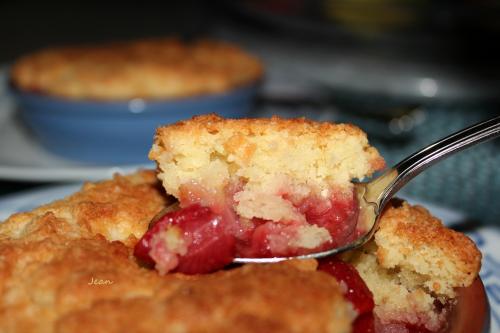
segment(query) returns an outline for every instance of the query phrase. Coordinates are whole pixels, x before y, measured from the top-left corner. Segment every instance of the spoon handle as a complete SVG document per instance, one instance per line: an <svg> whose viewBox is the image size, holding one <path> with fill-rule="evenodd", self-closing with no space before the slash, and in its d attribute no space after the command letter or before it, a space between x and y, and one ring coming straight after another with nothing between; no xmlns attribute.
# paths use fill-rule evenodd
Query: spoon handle
<svg viewBox="0 0 500 333"><path fill-rule="evenodd" d="M411 155L396 165L385 174L387 175L394 174L393 178L385 188L378 199L378 205L381 209L386 203L398 190L423 171L434 164L458 152L477 144L500 136L500 115L490 119L471 126L446 137Z"/></svg>

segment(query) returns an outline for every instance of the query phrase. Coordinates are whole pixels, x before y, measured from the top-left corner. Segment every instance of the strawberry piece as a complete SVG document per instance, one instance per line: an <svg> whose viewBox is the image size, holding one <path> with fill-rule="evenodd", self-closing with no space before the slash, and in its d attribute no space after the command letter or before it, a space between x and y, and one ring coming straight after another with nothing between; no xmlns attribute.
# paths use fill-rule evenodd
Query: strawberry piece
<svg viewBox="0 0 500 333"><path fill-rule="evenodd" d="M147 263L151 264L155 263L151 255L151 251L155 251L154 238L158 233L165 232L170 226L178 226L182 231L182 236L184 241L187 245L187 251L184 255L176 254L178 262L174 271L189 274L197 274L208 273L222 268L232 262L235 255L235 237L231 234L229 225L220 215L216 214L209 208L195 204L183 209L173 212L167 214L158 220L146 233L137 244L134 250L134 255L138 258ZM157 250L159 251L165 251L165 245Z"/></svg>
<svg viewBox="0 0 500 333"><path fill-rule="evenodd" d="M353 306L360 316L361 315L367 313L371 313L374 307L373 295L355 268L351 265L335 257L329 257L321 260L319 264L318 269L327 273L328 273L337 279L336 280L345 285L347 289L344 295L347 300L351 302Z"/></svg>

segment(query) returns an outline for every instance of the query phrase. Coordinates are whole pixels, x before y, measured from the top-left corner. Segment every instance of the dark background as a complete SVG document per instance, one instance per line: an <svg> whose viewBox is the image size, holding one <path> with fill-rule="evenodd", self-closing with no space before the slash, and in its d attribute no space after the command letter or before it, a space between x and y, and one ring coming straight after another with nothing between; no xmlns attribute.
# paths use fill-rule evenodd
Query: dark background
<svg viewBox="0 0 500 333"><path fill-rule="evenodd" d="M321 39L324 43L348 45L371 42L371 46L401 50L410 48L411 54L436 59L440 56L453 56L449 61L460 60L478 65L496 61L499 51L498 40L500 29L500 1L450 1L446 0L428 1L377 1L371 6L366 5L370 2L356 1L283 0L261 1L201 1L193 0L157 2L153 1L137 1L113 3L99 2L19 1L5 0L0 2L0 39L3 43L0 52L0 62L10 61L21 54L49 46L80 43L93 43L114 40L122 40L175 34L189 38L210 34L211 30L222 22L253 29L262 33L277 33L283 38ZM363 38L338 18L328 18L324 11L328 4L350 4L350 10L357 13L372 24L366 29L379 30L376 38ZM412 13L412 21L404 26L391 25L372 18L391 10L397 10L404 14L401 8ZM281 22L287 18L294 18L292 24ZM268 14L278 14L270 19ZM402 6L395 8L394 3ZM306 20L309 24L300 24Z"/></svg>
<svg viewBox="0 0 500 333"><path fill-rule="evenodd" d="M316 85L302 91L293 86L292 101L285 100L271 89L260 95L260 106L273 112L294 116L322 117L332 109L337 111L335 120L352 122L362 127L391 164L432 142L466 126L500 113L499 103L500 97L500 1L457 1L445 0L423 1L381 0L377 1L347 0L340 1L314 0L309 1L291 0L253 1L253 6L245 6L246 1L201 1L186 0L161 2L143 1L112 3L99 2L0 1L0 64L9 64L21 55L44 47L71 44L91 43L173 35L190 39L203 36L228 37L266 59L266 45L279 49L279 44L302 52L303 59L284 48L280 56L266 63L268 73L266 82L273 82L276 67L292 59L294 69L315 65L315 58L307 58L308 49L319 50L328 61L330 53L332 62L347 63L355 56L373 63L368 71L360 73L356 79L362 82L371 70L385 69L395 77L380 77L380 81L400 80L398 70L407 65L411 72L400 71L411 82L411 75L434 78L442 75L461 84L462 89L452 97L426 98L393 94L382 89L368 93L343 84L327 87L320 95ZM419 176L408 188L410 195L455 209L466 210L475 220L497 223L500 218L500 206L497 199L500 195L500 144L496 140L451 158ZM391 134L387 126L398 117L401 109L406 112L417 106L425 121L398 135ZM350 9L351 13L359 14L364 23L343 22L341 17L326 17L324 4ZM0 195L47 184L11 181L0 181ZM392 10L411 13L412 20L400 26L377 20ZM306 83L306 78L299 76L285 83ZM375 80L374 89L379 86Z"/></svg>
<svg viewBox="0 0 500 333"><path fill-rule="evenodd" d="M124 40L145 37L163 36L173 34L189 37L202 35L207 32L207 28L212 24L214 16L213 6L209 6L207 2L190 0L158 2L154 1L144 1L118 2L114 4L104 2L84 2L24 1L0 1L0 40L2 44L0 51L0 62L9 62L24 53L49 46L80 43L93 43L114 40Z"/></svg>

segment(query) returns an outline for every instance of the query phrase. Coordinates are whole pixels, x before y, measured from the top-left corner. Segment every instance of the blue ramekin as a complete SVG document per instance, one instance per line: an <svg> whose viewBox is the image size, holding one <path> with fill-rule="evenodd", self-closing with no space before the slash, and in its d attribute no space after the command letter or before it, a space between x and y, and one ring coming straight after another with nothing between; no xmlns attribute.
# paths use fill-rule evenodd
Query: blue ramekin
<svg viewBox="0 0 500 333"><path fill-rule="evenodd" d="M214 113L227 118L240 118L248 116L259 85L256 83L219 94L204 95L193 97L168 100L150 100L134 99L127 101L77 101L24 91L10 85L10 91L17 103L21 118L34 133L40 142L47 150L68 159L91 164L136 164L148 162L147 154L152 144L156 128L163 125L190 118L196 115Z"/></svg>

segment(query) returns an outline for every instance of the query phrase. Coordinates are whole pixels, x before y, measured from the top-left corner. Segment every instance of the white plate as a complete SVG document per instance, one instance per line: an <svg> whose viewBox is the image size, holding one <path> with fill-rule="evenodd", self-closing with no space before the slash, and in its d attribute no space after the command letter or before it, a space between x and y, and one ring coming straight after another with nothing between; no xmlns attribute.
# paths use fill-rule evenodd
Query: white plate
<svg viewBox="0 0 500 333"><path fill-rule="evenodd" d="M12 100L7 93L7 84L8 76L6 67L1 67L0 72L0 179L9 180L36 181L72 181L95 180L108 178L116 172L127 173L141 167L151 167L153 164L141 165L112 165L108 166L83 164L58 157L45 150L16 117L15 106Z"/></svg>

